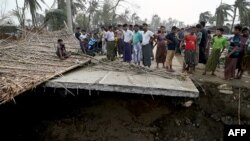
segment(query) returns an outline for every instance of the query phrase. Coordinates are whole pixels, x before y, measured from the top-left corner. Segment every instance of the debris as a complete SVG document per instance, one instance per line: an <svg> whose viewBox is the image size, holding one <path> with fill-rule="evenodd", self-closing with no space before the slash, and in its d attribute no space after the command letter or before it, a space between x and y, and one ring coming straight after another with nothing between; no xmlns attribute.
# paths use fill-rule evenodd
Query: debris
<svg viewBox="0 0 250 141"><path fill-rule="evenodd" d="M182 105L185 107L187 107L187 108L192 106L193 102L194 101L190 100L186 102Z"/></svg>
<svg viewBox="0 0 250 141"><path fill-rule="evenodd" d="M230 95L233 94L233 87L226 84L223 84L217 87L218 88L220 93L222 94L226 94Z"/></svg>
<svg viewBox="0 0 250 141"><path fill-rule="evenodd" d="M218 91L222 94L232 95L233 93L233 91L229 90L220 90Z"/></svg>
<svg viewBox="0 0 250 141"><path fill-rule="evenodd" d="M232 90L233 89L232 86L230 86L226 84L223 84L217 87L219 90Z"/></svg>
<svg viewBox="0 0 250 141"><path fill-rule="evenodd" d="M1 55L0 62L0 75L5 77L1 77L0 86L0 104L14 99L14 97L28 90L33 88L50 79L63 73L73 69L87 63L90 59L78 54L71 54L71 57L66 60L62 61L56 56L55 51L55 45L57 41L58 37L62 38L66 46L67 51L72 52L77 52L78 41L76 41L75 37L70 34L66 34L69 32L66 30L60 30L62 31L38 33L40 32L32 33L28 33L24 39L19 41L14 42L8 42L8 44L2 45L0 49Z"/></svg>

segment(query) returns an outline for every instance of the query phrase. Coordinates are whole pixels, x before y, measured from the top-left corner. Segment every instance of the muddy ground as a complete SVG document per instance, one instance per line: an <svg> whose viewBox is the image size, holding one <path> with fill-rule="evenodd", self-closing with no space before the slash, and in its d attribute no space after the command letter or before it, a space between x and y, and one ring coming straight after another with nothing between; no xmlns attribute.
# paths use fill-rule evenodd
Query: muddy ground
<svg viewBox="0 0 250 141"><path fill-rule="evenodd" d="M90 97L88 91L81 91L81 95L73 97L69 95L65 96L63 91L57 90L54 95L54 90L45 89L47 90L39 89L35 92L30 92L16 98L16 104L10 103L0 106L0 135L1 141L9 140L14 141L72 141L220 141L223 137L223 124L238 124L238 103L239 89L234 87L234 94L230 95L223 94L219 94L216 84L202 84L206 92L200 94L200 98L196 99L177 98L167 97L155 97L139 95L111 93L92 92ZM240 89L241 97L241 124L250 124L250 92L245 89ZM183 106L183 103L193 99L193 105L187 108Z"/></svg>

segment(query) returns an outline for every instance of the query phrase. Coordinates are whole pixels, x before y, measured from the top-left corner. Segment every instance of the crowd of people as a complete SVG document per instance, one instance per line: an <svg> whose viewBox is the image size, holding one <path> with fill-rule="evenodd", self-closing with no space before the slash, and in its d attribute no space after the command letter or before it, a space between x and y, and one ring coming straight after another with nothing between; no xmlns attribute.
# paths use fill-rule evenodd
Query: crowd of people
<svg viewBox="0 0 250 141"><path fill-rule="evenodd" d="M227 53L225 60L225 68L224 75L226 80L233 79L240 79L242 76L244 71L250 71L250 46L249 29L245 27L243 28L239 25L234 26L234 36L229 39L223 36L224 30L223 28L217 28L216 32L212 35L210 31L205 29L205 22L201 22L194 27L183 29L185 28L179 29L175 26L172 27L170 32L167 32L164 26L161 26L157 32L150 31L147 24L139 25L126 25L128 24L114 26L104 27L101 28L102 30L99 35L101 39L101 52L106 55L109 61L113 61L118 58L122 58L124 62L131 63L138 65L142 65L149 68L151 67L151 63L154 59L157 64L157 68L159 68L159 64L169 72L174 72L173 65L173 59L176 53L184 54L183 62L183 72L193 73L198 64L204 64L205 68L204 75L211 71L214 76L221 57L226 48ZM76 28L75 36L79 41L81 49L85 54L88 49L87 40L87 33L79 28ZM65 49L61 47L62 41L58 40L59 45L57 53L60 58L66 58L70 55L64 53ZM156 45L156 54L153 53L153 50Z"/></svg>

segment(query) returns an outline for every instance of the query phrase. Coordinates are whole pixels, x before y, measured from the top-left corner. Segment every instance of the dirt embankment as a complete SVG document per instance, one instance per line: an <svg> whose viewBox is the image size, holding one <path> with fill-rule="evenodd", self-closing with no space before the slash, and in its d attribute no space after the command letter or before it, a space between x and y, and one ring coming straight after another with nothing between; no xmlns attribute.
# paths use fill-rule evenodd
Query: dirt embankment
<svg viewBox="0 0 250 141"><path fill-rule="evenodd" d="M1 137L6 137L10 140L18 140L65 141L218 141L222 140L223 128L223 124L239 124L238 114L239 88L233 88L234 94L227 95L218 93L217 85L211 84L202 84L206 92L201 94L200 98L194 100L192 106L188 108L184 107L183 103L190 100L182 98L156 97L126 94L110 93L96 93L91 96L86 96L88 92L82 91L85 95L73 97L69 96L64 97L60 96L60 91L53 95L53 91L40 92L35 94L31 93L17 98L18 105L8 104L0 107L0 121ZM240 92L241 96L240 114L241 124L250 124L250 92L241 88Z"/></svg>

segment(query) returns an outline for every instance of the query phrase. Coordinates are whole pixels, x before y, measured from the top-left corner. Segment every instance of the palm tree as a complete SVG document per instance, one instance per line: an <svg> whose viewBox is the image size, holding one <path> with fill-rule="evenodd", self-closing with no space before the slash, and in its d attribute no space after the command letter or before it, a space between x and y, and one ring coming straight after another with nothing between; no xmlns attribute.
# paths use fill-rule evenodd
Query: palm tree
<svg viewBox="0 0 250 141"><path fill-rule="evenodd" d="M38 9L41 9L41 6L39 2L45 3L44 0L24 0L24 3L25 7L29 8L32 19L32 23L35 28L37 26L36 19L36 14Z"/></svg>
<svg viewBox="0 0 250 141"><path fill-rule="evenodd" d="M234 11L232 12L234 12L232 25L231 26L231 32L233 28L235 22L237 10L239 13L239 18L242 25L246 25L247 21L245 20L249 20L249 12L250 2L246 0L236 0L234 6L233 4L234 8Z"/></svg>
<svg viewBox="0 0 250 141"><path fill-rule="evenodd" d="M99 5L99 0L91 0L93 1L89 1L89 7L87 11L89 15L88 20L88 26L90 29L91 23L91 15L93 18L93 14L96 12Z"/></svg>
<svg viewBox="0 0 250 141"><path fill-rule="evenodd" d="M199 22L202 21L208 22L212 16L212 15L209 11L205 11L207 12L200 13L199 20Z"/></svg>
<svg viewBox="0 0 250 141"><path fill-rule="evenodd" d="M12 14L16 17L17 17L19 23L22 28L26 27L25 26L25 17L26 19L25 11L26 7L25 9L25 4L21 9L18 5L18 4L17 0L16 1L16 9L12 11Z"/></svg>
<svg viewBox="0 0 250 141"><path fill-rule="evenodd" d="M129 17L130 11L126 9L124 12L125 13L120 14L119 17L119 21L123 23L128 23L129 21Z"/></svg>
<svg viewBox="0 0 250 141"><path fill-rule="evenodd" d="M233 12L233 9L231 5L227 4L221 4L216 10L216 14L215 12L216 18L216 26L223 26L225 21L228 20L228 17L233 17L230 12Z"/></svg>

